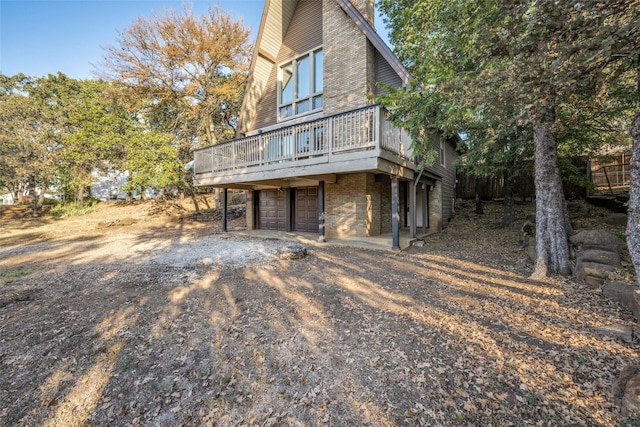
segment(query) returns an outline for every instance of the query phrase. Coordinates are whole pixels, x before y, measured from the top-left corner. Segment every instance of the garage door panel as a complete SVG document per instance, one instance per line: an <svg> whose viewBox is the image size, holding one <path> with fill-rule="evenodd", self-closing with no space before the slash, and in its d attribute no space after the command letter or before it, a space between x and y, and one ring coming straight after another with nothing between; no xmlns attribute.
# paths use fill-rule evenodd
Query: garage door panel
<svg viewBox="0 0 640 427"><path fill-rule="evenodd" d="M309 187L307 188L297 188L295 192L295 210L294 208L295 221L294 226L296 231L318 232L318 191L317 187Z"/></svg>
<svg viewBox="0 0 640 427"><path fill-rule="evenodd" d="M286 207L285 194L283 191L273 190L268 190L266 191L261 191L259 195L259 227L262 229L284 231L286 230Z"/></svg>

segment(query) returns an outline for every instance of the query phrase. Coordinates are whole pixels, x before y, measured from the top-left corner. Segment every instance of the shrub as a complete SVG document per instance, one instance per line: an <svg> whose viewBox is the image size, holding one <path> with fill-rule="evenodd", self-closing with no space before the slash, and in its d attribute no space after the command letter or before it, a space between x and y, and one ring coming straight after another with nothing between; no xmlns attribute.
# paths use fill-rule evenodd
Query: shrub
<svg viewBox="0 0 640 427"><path fill-rule="evenodd" d="M49 212L54 216L59 218L63 218L73 216L80 216L88 214L96 211L97 207L96 206L97 202L93 199L89 199L91 200L85 201L84 206L80 207L76 202L64 203L59 204L51 208Z"/></svg>

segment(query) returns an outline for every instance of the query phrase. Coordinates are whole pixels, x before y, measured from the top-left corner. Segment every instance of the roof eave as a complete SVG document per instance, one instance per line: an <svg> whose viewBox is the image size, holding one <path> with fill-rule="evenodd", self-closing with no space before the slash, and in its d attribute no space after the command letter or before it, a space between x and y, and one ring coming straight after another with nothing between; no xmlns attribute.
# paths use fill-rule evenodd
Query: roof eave
<svg viewBox="0 0 640 427"><path fill-rule="evenodd" d="M382 39L368 21L356 7L352 4L350 0L336 0L340 6L354 22L372 44L387 61L403 82L403 86L406 87L412 79L412 77L409 72L389 47Z"/></svg>

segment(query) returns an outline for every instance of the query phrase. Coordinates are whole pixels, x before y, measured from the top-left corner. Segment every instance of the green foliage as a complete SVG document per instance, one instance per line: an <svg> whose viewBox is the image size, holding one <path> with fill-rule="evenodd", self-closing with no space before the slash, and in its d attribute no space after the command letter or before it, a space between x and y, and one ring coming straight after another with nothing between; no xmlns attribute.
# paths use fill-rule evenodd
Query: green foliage
<svg viewBox="0 0 640 427"><path fill-rule="evenodd" d="M96 205L97 203L94 199L90 199L88 203L86 202L81 205L76 202L65 203L61 203L50 209L49 213L55 217L60 218L64 218L74 216L82 216L96 211L97 207Z"/></svg>
<svg viewBox="0 0 640 427"><path fill-rule="evenodd" d="M216 7L212 7L207 14L197 16L190 7L185 7L182 13L167 9L162 15L139 19L119 35L118 46L108 47L100 72L108 79L127 88L122 94L130 105L135 105L141 119L152 133L138 135L131 144L136 151L127 155L125 165L133 174L128 189L140 189L146 186L159 187L171 185L193 192L192 174L184 172L184 166L193 159L193 148L229 140L235 136L237 119L242 101L252 47L248 41L249 30Z"/></svg>
<svg viewBox="0 0 640 427"><path fill-rule="evenodd" d="M39 269L32 267L24 267L13 270L9 270L4 272L0 274L0 278L4 284L7 284L19 281L25 277L31 274L35 273L39 271Z"/></svg>
<svg viewBox="0 0 640 427"><path fill-rule="evenodd" d="M110 49L105 62L112 73L112 82L72 79L60 73L39 78L0 75L0 176L0 185L16 193L54 185L82 207L86 191L91 187L94 171L128 170L131 177L124 190L142 192L149 187L157 189L175 187L192 190L191 174L184 171L184 165L193 158L192 149L198 145L226 140L234 137L236 119L241 103L251 49L248 29L213 7L207 15L197 16L188 8L181 14L167 12L165 17L149 19L142 18L122 35L120 47ZM45 200L34 199L34 209L38 209ZM74 208L66 207L58 209L63 216Z"/></svg>
<svg viewBox="0 0 640 427"><path fill-rule="evenodd" d="M639 0L618 0L606 3L594 0L579 3L546 1L455 0L382 0L378 3L388 17L390 36L398 55L408 67L415 79L409 89L392 90L379 100L397 113L396 124L407 126L413 137L423 129L438 129L448 135L457 131L466 135L466 166L479 174L499 174L504 167L516 170L519 159L531 157L532 125L551 116L562 156L591 155L605 145L629 143L627 132L631 117L634 83L632 61L620 60L639 50L640 6Z"/></svg>
<svg viewBox="0 0 640 427"><path fill-rule="evenodd" d="M130 173L128 181L123 189L127 191L136 191L141 194L149 187L156 189L167 188L178 183L181 165L177 159L177 149L170 144L171 136L152 131L136 135L130 142L123 165Z"/></svg>
<svg viewBox="0 0 640 427"><path fill-rule="evenodd" d="M130 170L131 180L125 189L142 192L148 187L163 188L173 185L178 181L180 163L170 135L151 130L146 122L140 119L140 113L123 102L122 87L101 81L77 80L59 74L42 78L10 77L2 76L0 91L0 116L5 124L0 131L0 182L13 191L54 186L70 199L76 199L81 207L93 181L93 172L111 169ZM40 205L45 200L36 200Z"/></svg>

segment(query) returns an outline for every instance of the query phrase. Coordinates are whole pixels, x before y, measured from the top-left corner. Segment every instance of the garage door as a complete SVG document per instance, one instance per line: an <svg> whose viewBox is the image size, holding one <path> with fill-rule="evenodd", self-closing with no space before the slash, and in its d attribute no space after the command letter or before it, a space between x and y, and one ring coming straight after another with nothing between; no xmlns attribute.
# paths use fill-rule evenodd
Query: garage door
<svg viewBox="0 0 640 427"><path fill-rule="evenodd" d="M319 224L318 215L318 191L317 187L310 187L306 188L295 188L295 201L294 212L295 222L294 226L296 231L307 232L313 232L317 233Z"/></svg>
<svg viewBox="0 0 640 427"><path fill-rule="evenodd" d="M285 192L277 190L264 190L259 192L259 229L286 231L286 215Z"/></svg>

